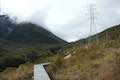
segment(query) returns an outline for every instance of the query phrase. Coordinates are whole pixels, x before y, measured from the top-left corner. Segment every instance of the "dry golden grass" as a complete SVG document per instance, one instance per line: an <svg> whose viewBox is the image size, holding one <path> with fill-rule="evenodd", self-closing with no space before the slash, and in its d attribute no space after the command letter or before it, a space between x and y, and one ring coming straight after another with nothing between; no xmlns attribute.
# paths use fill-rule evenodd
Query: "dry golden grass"
<svg viewBox="0 0 120 80"><path fill-rule="evenodd" d="M120 76L120 70L119 66L120 62L120 59L116 60L118 59L116 58L120 58L120 48L107 48L109 47L104 48L100 46L101 47L97 47L96 45L89 45L89 47L83 46L81 47L79 46L68 51L72 54L72 55L73 56L66 60L65 61L63 57L59 57L62 55L56 56L53 57L53 61L51 65L48 67L53 76L55 80L120 80L116 77L119 76ZM116 62L117 61L117 64Z"/></svg>
<svg viewBox="0 0 120 80"><path fill-rule="evenodd" d="M55 55L51 57L49 57L48 61L52 62L51 63L48 67L47 65L47 69L52 76L54 80L120 80L119 78L120 74L120 48L116 48L104 47L103 49L103 45L101 48L101 46L99 47L95 45L89 45L88 47L84 46L77 46L73 47L70 51L70 48L67 52L66 50L66 54L61 54ZM23 64L22 66L21 64L19 68L7 68L4 72L0 73L0 80L32 80L33 66L33 64ZM69 53L68 52L72 54L72 56L70 58L66 59L64 59L64 56Z"/></svg>
<svg viewBox="0 0 120 80"><path fill-rule="evenodd" d="M31 80L33 71L33 64L23 64L22 66L21 64L19 68L8 68L3 72L0 73L0 80Z"/></svg>

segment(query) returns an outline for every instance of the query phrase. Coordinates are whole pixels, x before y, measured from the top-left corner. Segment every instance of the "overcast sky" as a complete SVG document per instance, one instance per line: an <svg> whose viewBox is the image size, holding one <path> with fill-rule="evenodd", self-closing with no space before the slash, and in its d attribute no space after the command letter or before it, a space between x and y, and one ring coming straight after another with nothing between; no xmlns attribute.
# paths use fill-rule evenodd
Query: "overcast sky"
<svg viewBox="0 0 120 80"><path fill-rule="evenodd" d="M59 37L69 42L74 41L87 37L89 33L90 28L89 27L89 9L88 7L92 0L0 0L0 4L1 12L2 14L6 14L10 15L11 18L17 17L18 22L21 22L26 21L35 23L41 25L45 28L49 30ZM94 16L98 16L96 18L96 31L97 33L114 25L116 25L120 23L120 0L94 0L93 2L97 3L96 4L96 10L95 8L96 15ZM94 29L93 32L91 33L94 33Z"/></svg>

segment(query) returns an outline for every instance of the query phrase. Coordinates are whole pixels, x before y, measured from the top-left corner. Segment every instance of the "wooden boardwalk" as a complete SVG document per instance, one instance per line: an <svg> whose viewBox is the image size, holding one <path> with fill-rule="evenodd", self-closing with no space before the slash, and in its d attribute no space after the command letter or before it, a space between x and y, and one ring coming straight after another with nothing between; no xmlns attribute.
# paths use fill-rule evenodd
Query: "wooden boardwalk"
<svg viewBox="0 0 120 80"><path fill-rule="evenodd" d="M33 76L34 80L51 80L49 76L44 67L44 66L49 64L50 63L46 63L44 64L39 64L34 66L34 78Z"/></svg>

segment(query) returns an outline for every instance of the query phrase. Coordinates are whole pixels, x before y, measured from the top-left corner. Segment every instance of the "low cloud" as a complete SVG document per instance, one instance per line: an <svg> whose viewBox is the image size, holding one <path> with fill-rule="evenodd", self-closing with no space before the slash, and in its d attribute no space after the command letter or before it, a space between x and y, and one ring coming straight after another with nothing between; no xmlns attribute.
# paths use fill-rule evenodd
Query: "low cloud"
<svg viewBox="0 0 120 80"><path fill-rule="evenodd" d="M45 1L41 0L0 0L1 12L3 14L7 14L11 17L17 17L19 23L20 22L27 21L35 23L39 25L41 25L45 28L53 32L54 34L63 39L70 42L73 41L80 40L78 39L84 38L89 36L89 17L88 12L89 14L88 6L90 2L90 0L43 0ZM96 15L94 16L98 16L96 18L96 29L97 29L95 33L101 32L102 31L114 25L120 24L120 4L119 6L120 0L97 0L95 1L96 5ZM93 33L94 35L94 30Z"/></svg>

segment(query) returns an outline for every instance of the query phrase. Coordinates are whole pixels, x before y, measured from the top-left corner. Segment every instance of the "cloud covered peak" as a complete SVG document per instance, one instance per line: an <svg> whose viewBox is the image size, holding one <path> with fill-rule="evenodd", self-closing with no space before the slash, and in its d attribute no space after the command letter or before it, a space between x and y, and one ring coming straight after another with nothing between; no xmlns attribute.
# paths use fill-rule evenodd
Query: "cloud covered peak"
<svg viewBox="0 0 120 80"><path fill-rule="evenodd" d="M17 17L17 21L20 22L26 21L31 22L44 26L44 28L45 28L51 31L56 35L65 40L70 41L68 42L79 40L79 39L87 37L89 32L89 17L88 12L89 14L88 6L91 1L89 0L0 0L0 3L2 14L8 14L11 18ZM111 27L109 26L115 25L120 23L120 4L119 6L120 1L118 0L94 0L96 4L96 17L97 15L96 24L96 33L101 31L105 29Z"/></svg>

